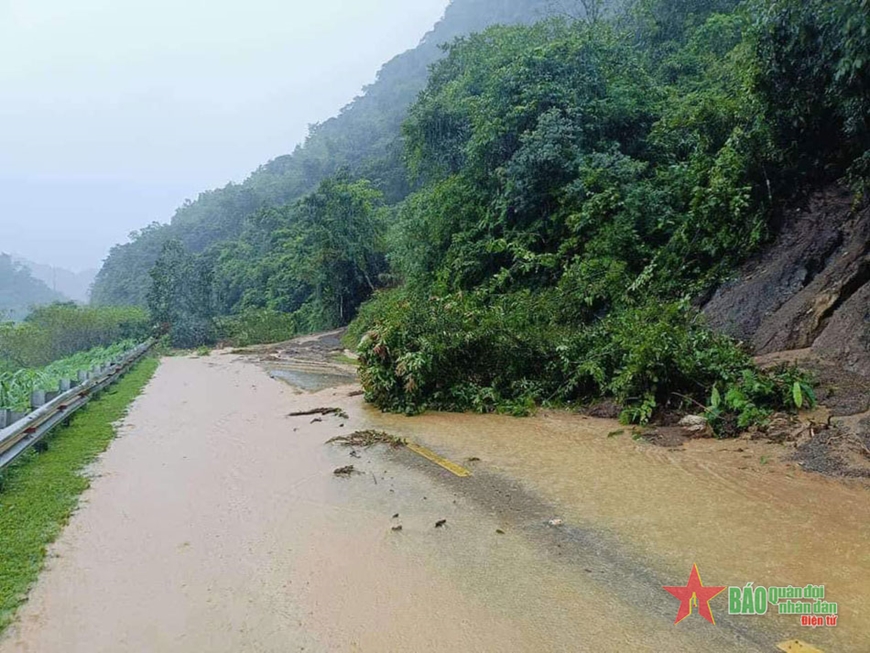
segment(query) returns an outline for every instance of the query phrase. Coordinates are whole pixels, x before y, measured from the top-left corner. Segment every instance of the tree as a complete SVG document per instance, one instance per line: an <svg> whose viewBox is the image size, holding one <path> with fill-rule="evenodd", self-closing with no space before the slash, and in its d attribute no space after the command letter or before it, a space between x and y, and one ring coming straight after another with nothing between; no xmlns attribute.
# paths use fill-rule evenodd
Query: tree
<svg viewBox="0 0 870 653"><path fill-rule="evenodd" d="M347 173L340 173L337 177L324 181L316 191L300 202L296 210L296 221L287 234L284 250L294 269L296 278L309 287L311 293L308 305L310 326L314 328L344 325L354 316L359 305L372 294L378 282L378 277L385 269L384 244L383 197L367 180L351 181Z"/></svg>
<svg viewBox="0 0 870 653"><path fill-rule="evenodd" d="M756 86L780 145L788 157L787 164L796 167L799 175L813 182L838 177L856 158L864 175L870 173L870 0L776 0L759 4L755 38L757 65Z"/></svg>
<svg viewBox="0 0 870 653"><path fill-rule="evenodd" d="M164 246L151 272L151 284L147 297L149 310L153 321L158 324L163 332L168 332L173 346L186 348L212 342L215 338L214 311L212 296L212 265L208 258L191 255L179 240L170 240Z"/></svg>

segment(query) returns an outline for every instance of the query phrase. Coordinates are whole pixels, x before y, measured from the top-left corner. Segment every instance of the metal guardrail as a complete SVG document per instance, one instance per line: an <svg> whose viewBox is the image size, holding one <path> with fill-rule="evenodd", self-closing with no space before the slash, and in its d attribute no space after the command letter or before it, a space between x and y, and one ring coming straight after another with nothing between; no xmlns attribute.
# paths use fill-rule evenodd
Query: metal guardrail
<svg viewBox="0 0 870 653"><path fill-rule="evenodd" d="M78 381L62 381L58 393L45 403L45 393L34 393L34 404L42 403L31 412L7 426L0 431L0 471L28 449L44 438L54 427L68 419L73 413L86 404L96 394L116 381L153 346L154 341L150 340L137 346L109 365L97 366L88 372L80 372ZM8 419L8 410L3 416L3 423Z"/></svg>

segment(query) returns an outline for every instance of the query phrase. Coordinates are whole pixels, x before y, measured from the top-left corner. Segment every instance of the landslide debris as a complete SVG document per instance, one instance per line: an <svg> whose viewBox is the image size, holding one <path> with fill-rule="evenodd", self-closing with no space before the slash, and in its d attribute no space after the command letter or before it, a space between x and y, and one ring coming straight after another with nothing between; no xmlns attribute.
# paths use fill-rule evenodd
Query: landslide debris
<svg viewBox="0 0 870 653"><path fill-rule="evenodd" d="M292 412L287 415L287 417L292 417L318 415L327 416L332 415L347 419L348 415L343 409L334 407L320 407L312 409Z"/></svg>
<svg viewBox="0 0 870 653"><path fill-rule="evenodd" d="M711 326L746 343L758 356L756 360L763 368L791 362L811 372L817 380L816 396L829 415L824 423L804 427L794 423L771 424L764 436L768 439L795 443L794 458L806 469L837 476L870 478L870 201L857 202L853 193L840 186L832 186L809 197L803 204L785 215L774 243L740 268L734 279L720 287L703 309Z"/></svg>
<svg viewBox="0 0 870 653"><path fill-rule="evenodd" d="M722 286L703 309L711 326L747 343L759 355L809 348L815 356L844 370L870 378L870 203L856 205L854 195L845 188L835 186L814 194L805 204L786 215L777 238L771 246L740 268L734 280Z"/></svg>

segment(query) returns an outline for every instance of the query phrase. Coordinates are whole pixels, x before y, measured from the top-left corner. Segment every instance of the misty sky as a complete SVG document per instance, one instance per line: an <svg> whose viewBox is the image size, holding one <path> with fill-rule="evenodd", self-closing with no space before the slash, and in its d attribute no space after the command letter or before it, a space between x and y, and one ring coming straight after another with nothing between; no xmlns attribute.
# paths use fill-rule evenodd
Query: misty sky
<svg viewBox="0 0 870 653"><path fill-rule="evenodd" d="M36 261L76 269L99 266L111 246L153 220L168 221L177 206L200 191L244 179L255 167L291 150L305 136L308 124L330 118L371 80L382 63L416 44L444 12L446 0L0 0L0 251L13 252Z"/></svg>

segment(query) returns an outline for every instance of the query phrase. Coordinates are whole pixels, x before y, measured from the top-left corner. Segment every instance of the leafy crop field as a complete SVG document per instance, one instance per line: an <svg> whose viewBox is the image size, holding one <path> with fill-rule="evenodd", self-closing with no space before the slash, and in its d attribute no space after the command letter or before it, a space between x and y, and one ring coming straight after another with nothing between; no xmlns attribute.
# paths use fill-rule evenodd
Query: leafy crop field
<svg viewBox="0 0 870 653"><path fill-rule="evenodd" d="M86 371L97 365L105 364L110 362L136 346L137 342L133 340L125 340L109 346L90 349L59 360L39 369L22 369L12 372L0 373L0 409L7 409L17 411L29 410L31 393L37 390L57 391L59 382L63 379L75 379L80 371Z"/></svg>

